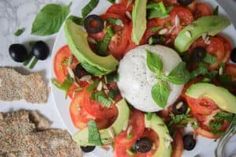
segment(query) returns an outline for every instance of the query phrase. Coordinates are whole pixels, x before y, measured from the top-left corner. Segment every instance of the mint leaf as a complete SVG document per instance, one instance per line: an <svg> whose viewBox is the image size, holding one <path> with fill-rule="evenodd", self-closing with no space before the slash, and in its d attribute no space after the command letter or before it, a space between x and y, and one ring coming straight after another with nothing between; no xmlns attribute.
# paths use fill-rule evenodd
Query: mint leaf
<svg viewBox="0 0 236 157"><path fill-rule="evenodd" d="M88 136L89 134L88 138L88 142L91 144L98 145L102 145L100 134L95 121L94 120L90 120L88 123Z"/></svg>
<svg viewBox="0 0 236 157"><path fill-rule="evenodd" d="M167 16L168 16L169 11L168 10L165 6L163 2L158 2L160 3L151 3L147 5L147 9L149 10L149 14L148 17L149 19L156 18L163 18Z"/></svg>
<svg viewBox="0 0 236 157"><path fill-rule="evenodd" d="M183 84L189 81L190 77L190 74L186 68L186 63L184 62L180 62L170 73L167 78L168 80L169 81L175 84Z"/></svg>
<svg viewBox="0 0 236 157"><path fill-rule="evenodd" d="M100 0L90 0L90 1L82 10L82 17L84 18L98 5L99 1Z"/></svg>
<svg viewBox="0 0 236 157"><path fill-rule="evenodd" d="M207 53L203 60L205 63L212 64L216 63L216 57L208 53Z"/></svg>
<svg viewBox="0 0 236 157"><path fill-rule="evenodd" d="M91 98L99 103L105 107L109 108L112 104L113 102L111 98L107 97L103 91L99 91L99 92L92 93Z"/></svg>
<svg viewBox="0 0 236 157"><path fill-rule="evenodd" d="M22 29L18 29L14 34L16 36L20 36L23 32L24 34L25 28L20 28Z"/></svg>
<svg viewBox="0 0 236 157"><path fill-rule="evenodd" d="M97 50L100 55L102 55L102 56L107 54L107 52L108 46L114 34L114 32L111 27L108 27L104 38L100 41L97 43Z"/></svg>
<svg viewBox="0 0 236 157"><path fill-rule="evenodd" d="M147 54L147 65L150 70L155 73L159 73L162 72L163 68L163 64L161 58L156 54L155 54L148 50L146 50Z"/></svg>
<svg viewBox="0 0 236 157"><path fill-rule="evenodd" d="M160 106L162 108L164 108L167 104L168 99L170 92L169 86L167 82L163 81L161 81L159 82L152 87L152 92L151 90L153 100L154 100L156 104Z"/></svg>
<svg viewBox="0 0 236 157"><path fill-rule="evenodd" d="M49 4L45 6L44 6L37 15L35 19L34 20L32 28L31 33L35 35L40 35L42 36L51 35L59 31L60 28L69 13L69 6L56 4Z"/></svg>

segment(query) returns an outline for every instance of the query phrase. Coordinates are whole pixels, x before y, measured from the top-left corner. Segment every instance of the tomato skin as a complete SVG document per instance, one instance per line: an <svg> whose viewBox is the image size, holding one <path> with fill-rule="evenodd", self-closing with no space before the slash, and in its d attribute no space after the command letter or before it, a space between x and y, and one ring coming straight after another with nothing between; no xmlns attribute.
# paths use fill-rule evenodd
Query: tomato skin
<svg viewBox="0 0 236 157"><path fill-rule="evenodd" d="M231 75L232 80L235 81L236 81L236 64L226 64L225 69L225 74L229 75L230 77Z"/></svg>
<svg viewBox="0 0 236 157"><path fill-rule="evenodd" d="M212 133L200 127L196 129L195 128L195 133L204 137L211 139L217 139L221 136Z"/></svg>
<svg viewBox="0 0 236 157"><path fill-rule="evenodd" d="M57 54L55 55L54 62L54 72L56 76L56 78L59 83L63 83L64 81L67 77L68 73L67 66L69 66L64 63L64 62L72 56L71 52L68 46L69 45L66 45L64 46L58 50ZM73 57L72 64L71 63L70 68L74 69L79 62L78 61L75 57Z"/></svg>
<svg viewBox="0 0 236 157"><path fill-rule="evenodd" d="M78 87L75 83L73 84L72 85L69 89L67 93L68 96L72 99L73 99L75 95L75 91Z"/></svg>
<svg viewBox="0 0 236 157"><path fill-rule="evenodd" d="M196 2L194 8L193 13L196 19L203 16L209 16L213 14L213 10L211 6L209 4L205 3L198 2L197 4Z"/></svg>
<svg viewBox="0 0 236 157"><path fill-rule="evenodd" d="M173 139L174 140L172 144L173 149L171 157L181 157L183 153L184 148L183 144L184 145L183 143L182 132L178 129L177 128L174 134Z"/></svg>

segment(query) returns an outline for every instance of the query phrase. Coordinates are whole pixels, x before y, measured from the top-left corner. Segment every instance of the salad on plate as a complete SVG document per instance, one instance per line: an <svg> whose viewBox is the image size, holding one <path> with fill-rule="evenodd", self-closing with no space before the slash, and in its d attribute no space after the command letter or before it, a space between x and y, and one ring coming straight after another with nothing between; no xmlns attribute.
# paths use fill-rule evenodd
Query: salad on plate
<svg viewBox="0 0 236 157"><path fill-rule="evenodd" d="M67 18L64 25L64 32L67 44L60 48L56 53L53 59L53 69L55 77L52 81L55 86L64 91L70 101L69 108L70 118L77 131L72 138L79 144L84 152L92 152L96 146L106 149L111 146L115 157L181 157L184 150L189 151L194 149L198 141L198 136L217 140L224 134L235 120L236 106L236 52L230 38L222 33L230 24L229 19L218 12L219 7L215 8L205 2L194 0L121 0L117 3L113 3L101 14L93 14L89 13L99 4L99 0L91 0L81 11L81 17L72 15Z"/></svg>

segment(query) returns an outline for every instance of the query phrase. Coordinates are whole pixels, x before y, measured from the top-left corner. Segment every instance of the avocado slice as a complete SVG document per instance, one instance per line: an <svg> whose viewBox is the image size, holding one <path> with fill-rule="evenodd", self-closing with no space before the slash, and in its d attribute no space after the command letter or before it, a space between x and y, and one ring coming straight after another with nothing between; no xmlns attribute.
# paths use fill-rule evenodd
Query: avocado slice
<svg viewBox="0 0 236 157"><path fill-rule="evenodd" d="M147 0L135 0L135 2L132 13L132 25L133 23L132 33L131 37L133 42L137 45L139 45L139 43L141 40L145 32L147 26L146 13Z"/></svg>
<svg viewBox="0 0 236 157"><path fill-rule="evenodd" d="M114 123L108 128L106 129L99 130L99 131L103 145L110 144L114 141L113 140L114 136L119 134L123 129L123 128L127 128L130 112L129 108L125 100L123 99L116 104L116 105L118 109L118 116ZM84 128L78 132L73 136L74 141L76 141L79 145L84 146L90 146L94 144L90 144L88 140L88 128Z"/></svg>
<svg viewBox="0 0 236 157"><path fill-rule="evenodd" d="M87 39L88 34L84 31L82 27L73 22L71 19L67 19L65 23L64 29L66 38L70 49L75 57L79 60L84 68L89 72L94 75L99 76L110 73L110 72L115 71L118 64L118 61L111 55L103 57L96 54L90 49Z"/></svg>
<svg viewBox="0 0 236 157"><path fill-rule="evenodd" d="M188 88L185 94L188 96L196 99L201 98L208 98L212 100L217 104L219 108L225 111L232 113L236 113L236 96L235 96L232 94L226 89L222 87L215 86L214 84L206 83L198 83L194 84Z"/></svg>
<svg viewBox="0 0 236 157"><path fill-rule="evenodd" d="M191 24L187 26L180 32L175 40L175 43L174 43L176 50L182 53L186 51L187 51L194 41L206 33L209 35L213 36L217 34L223 30L225 28L230 25L230 21L225 17L221 16L204 16L195 21Z"/></svg>
<svg viewBox="0 0 236 157"><path fill-rule="evenodd" d="M152 114L151 119L149 118L148 117L146 113L145 118L145 127L148 128L152 129L158 135L159 139L159 143L158 148L154 154L153 157L171 157L172 152L172 148L171 143L172 139L169 133L169 131L166 125L162 119L158 116L156 114Z"/></svg>

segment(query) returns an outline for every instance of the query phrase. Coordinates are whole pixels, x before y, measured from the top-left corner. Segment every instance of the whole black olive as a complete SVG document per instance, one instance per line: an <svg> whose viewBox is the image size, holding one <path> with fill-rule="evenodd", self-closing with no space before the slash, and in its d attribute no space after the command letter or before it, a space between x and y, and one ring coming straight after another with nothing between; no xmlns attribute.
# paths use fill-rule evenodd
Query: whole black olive
<svg viewBox="0 0 236 157"><path fill-rule="evenodd" d="M12 59L17 62L22 62L26 61L29 57L30 56L25 46L21 44L14 44L10 45L9 49L9 53Z"/></svg>
<svg viewBox="0 0 236 157"><path fill-rule="evenodd" d="M86 153L92 152L95 148L95 146L81 146L82 151Z"/></svg>
<svg viewBox="0 0 236 157"><path fill-rule="evenodd" d="M153 143L152 142L149 138L145 137L141 138L140 139L136 141L135 145L135 149L136 151L141 153L145 153L149 152L152 148Z"/></svg>
<svg viewBox="0 0 236 157"><path fill-rule="evenodd" d="M47 44L45 42L41 41L38 41L33 45L32 50L32 54L39 60L45 60L49 55L49 48Z"/></svg>
<svg viewBox="0 0 236 157"><path fill-rule="evenodd" d="M179 101L175 103L172 108L174 110L172 112L176 115L185 114L187 112L188 108L188 107L186 103L182 101Z"/></svg>
<svg viewBox="0 0 236 157"><path fill-rule="evenodd" d="M103 31L104 27L104 22L102 18L100 16L96 15L90 15L86 17L84 21L84 26L87 32L90 33L98 33L102 31Z"/></svg>
<svg viewBox="0 0 236 157"><path fill-rule="evenodd" d="M180 5L186 6L192 3L194 1L192 0L177 0Z"/></svg>
<svg viewBox="0 0 236 157"><path fill-rule="evenodd" d="M183 139L184 149L189 150L187 151L193 150L196 144L196 140L192 134L188 134L184 136Z"/></svg>
<svg viewBox="0 0 236 157"><path fill-rule="evenodd" d="M234 48L231 53L231 59L235 64L236 62L236 48Z"/></svg>
<svg viewBox="0 0 236 157"><path fill-rule="evenodd" d="M191 61L194 62L200 62L205 58L206 54L206 49L203 47L197 47L193 49L191 55Z"/></svg>
<svg viewBox="0 0 236 157"><path fill-rule="evenodd" d="M148 41L149 46L150 45L154 45L158 44L163 45L165 42L165 38L161 35L154 35L150 37Z"/></svg>
<svg viewBox="0 0 236 157"><path fill-rule="evenodd" d="M86 75L88 75L88 72L83 68L81 64L77 64L76 68L74 70L75 76L80 79L81 78Z"/></svg>

